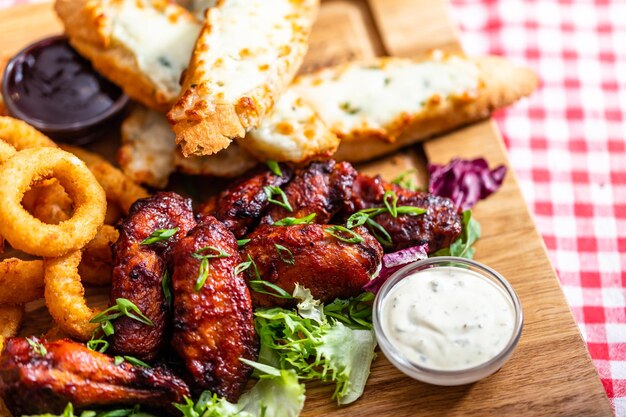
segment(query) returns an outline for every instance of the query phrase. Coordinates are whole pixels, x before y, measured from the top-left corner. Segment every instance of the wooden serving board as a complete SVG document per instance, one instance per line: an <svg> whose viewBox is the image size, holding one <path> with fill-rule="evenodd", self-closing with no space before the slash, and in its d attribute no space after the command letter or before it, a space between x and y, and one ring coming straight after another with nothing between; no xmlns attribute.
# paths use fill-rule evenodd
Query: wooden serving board
<svg viewBox="0 0 626 417"><path fill-rule="evenodd" d="M493 196L477 205L474 212L482 226L483 234L477 245L476 259L495 268L509 280L520 296L525 316L525 325L520 343L512 358L499 372L475 384L457 387L436 387L417 382L401 374L379 353L372 367L372 372L363 397L350 406L339 408L330 399L332 387L309 383L304 416L334 415L339 416L527 415L568 416L611 415L610 405L566 303L542 241L532 221L513 172L509 171L503 187ZM443 0L330 0L324 2L315 28L310 51L302 70L307 71L322 66L375 55L415 56L433 48L459 51L460 47L455 29L450 20ZM423 148L417 147L367 165L365 171L391 176L410 167L417 167L420 179L424 179L424 157L434 163L445 163L454 157L469 158L483 156L493 165L508 163L503 142L493 122L485 121L424 143ZM18 7L0 12L0 54L11 54L35 39L62 32L49 3ZM30 306L23 332L31 334L47 330L49 318L41 303ZM104 300L101 290L95 299Z"/></svg>

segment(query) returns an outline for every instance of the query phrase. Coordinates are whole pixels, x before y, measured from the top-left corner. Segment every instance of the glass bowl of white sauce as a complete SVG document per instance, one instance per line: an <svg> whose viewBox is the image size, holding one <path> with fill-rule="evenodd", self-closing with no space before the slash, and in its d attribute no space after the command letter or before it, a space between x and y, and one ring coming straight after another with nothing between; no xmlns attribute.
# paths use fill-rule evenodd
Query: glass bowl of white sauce
<svg viewBox="0 0 626 417"><path fill-rule="evenodd" d="M426 383L448 386L472 383L493 374L510 358L520 338L523 325L523 314L519 297L505 278L489 267L474 261L455 257L435 257L409 264L396 272L382 286L375 299L373 311L373 320L376 336L381 349L389 361L406 375Z"/></svg>

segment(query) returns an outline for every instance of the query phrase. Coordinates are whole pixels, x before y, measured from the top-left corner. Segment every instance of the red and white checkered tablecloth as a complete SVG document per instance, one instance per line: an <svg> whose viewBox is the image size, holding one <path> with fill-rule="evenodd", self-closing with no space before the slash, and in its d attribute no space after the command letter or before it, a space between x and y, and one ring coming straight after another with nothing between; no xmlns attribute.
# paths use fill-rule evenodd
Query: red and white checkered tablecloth
<svg viewBox="0 0 626 417"><path fill-rule="evenodd" d="M497 54L533 68L542 80L541 88L531 98L495 115L509 150L510 159L557 271L564 291L617 416L626 417L626 0L451 0L451 11L461 30L461 38L466 52L471 55ZM30 0L0 0L0 8L34 1Z"/></svg>
<svg viewBox="0 0 626 417"><path fill-rule="evenodd" d="M525 198L530 206L560 279L562 287L617 416L626 416L626 0L452 0L451 11L460 28L462 42L467 53L472 55L497 54L533 68L541 78L541 88L529 99L495 115L508 147L511 164L518 176Z"/></svg>

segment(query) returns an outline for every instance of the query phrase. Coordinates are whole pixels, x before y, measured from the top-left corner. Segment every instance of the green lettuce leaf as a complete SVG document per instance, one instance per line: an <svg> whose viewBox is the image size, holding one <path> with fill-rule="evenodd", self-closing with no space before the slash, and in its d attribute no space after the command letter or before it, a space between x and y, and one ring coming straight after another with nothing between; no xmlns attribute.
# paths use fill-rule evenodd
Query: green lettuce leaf
<svg viewBox="0 0 626 417"><path fill-rule="evenodd" d="M175 404L176 408L181 412L183 417L295 417L299 415L304 405L305 397L305 386L299 383L295 371L278 369L259 363L241 359L245 363L253 367L262 374L259 380L250 391L244 393L236 404L231 403L208 391L203 392L195 404L190 398L185 398L185 404Z"/></svg>
<svg viewBox="0 0 626 417"><path fill-rule="evenodd" d="M371 304L367 303L369 296L350 300L336 300L329 310L311 296L311 292L301 287L296 287L293 296L299 300L297 310L288 310L280 308L257 309L255 313L255 322L261 345L259 361L283 369L293 369L301 379L310 380L317 379L336 383L336 388L333 397L341 404L348 404L361 396L368 376L376 342L371 326Z"/></svg>
<svg viewBox="0 0 626 417"><path fill-rule="evenodd" d="M481 228L479 222L473 218L471 210L465 210L463 213L463 223L461 236L451 244L449 248L442 248L430 256L453 256L471 259L474 257L475 249L472 247L481 235Z"/></svg>

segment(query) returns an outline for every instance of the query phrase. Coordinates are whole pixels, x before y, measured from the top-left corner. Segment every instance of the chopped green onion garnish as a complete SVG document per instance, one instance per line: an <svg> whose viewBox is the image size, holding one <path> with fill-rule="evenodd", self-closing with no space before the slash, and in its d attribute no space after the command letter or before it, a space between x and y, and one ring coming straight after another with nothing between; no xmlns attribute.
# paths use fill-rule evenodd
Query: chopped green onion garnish
<svg viewBox="0 0 626 417"><path fill-rule="evenodd" d="M239 239L241 240L237 240L237 243L238 247L241 247L245 245L251 241L251 239Z"/></svg>
<svg viewBox="0 0 626 417"><path fill-rule="evenodd" d="M392 239L388 232L377 222L370 218L368 218L366 222L368 228L374 237L384 246L392 246Z"/></svg>
<svg viewBox="0 0 626 417"><path fill-rule="evenodd" d="M269 202L276 204L282 207L287 211L292 212L293 210L284 191L281 188L273 186L265 186L264 191L267 197ZM282 201L277 200L272 197L279 195Z"/></svg>
<svg viewBox="0 0 626 417"><path fill-rule="evenodd" d="M271 172L278 176L282 176L282 172L280 167L277 161L273 160L267 160L266 163Z"/></svg>
<svg viewBox="0 0 626 417"><path fill-rule="evenodd" d="M277 252L281 260L286 263L291 265L295 264L295 258L291 251L287 248L285 246L281 245L275 243L274 245Z"/></svg>
<svg viewBox="0 0 626 417"><path fill-rule="evenodd" d="M129 300L124 298L116 298L116 305L112 306L100 313L94 316L90 321L90 323L101 323L106 321L110 321L122 316L126 316L149 326L153 326L153 322L139 310L137 306Z"/></svg>
<svg viewBox="0 0 626 417"><path fill-rule="evenodd" d="M209 273L209 262L207 258L202 258L201 261L198 274L194 288L196 292L200 291L204 285L208 277Z"/></svg>
<svg viewBox="0 0 626 417"><path fill-rule="evenodd" d="M111 321L108 320L101 323L100 326L105 336L111 336L113 333L114 335L114 328Z"/></svg>
<svg viewBox="0 0 626 417"><path fill-rule="evenodd" d="M392 217L397 218L398 214L398 206L397 208L398 197L396 193L392 190L390 190L385 192L383 197L383 201L388 211L392 216Z"/></svg>
<svg viewBox="0 0 626 417"><path fill-rule="evenodd" d="M325 232L331 235L341 241L348 243L359 243L363 241L363 237L351 230L345 227L337 225L333 225L328 227L324 229Z"/></svg>
<svg viewBox="0 0 626 417"><path fill-rule="evenodd" d="M287 226L303 224L311 224L316 216L316 213L312 213L302 218L286 217L273 223L274 226Z"/></svg>
<svg viewBox="0 0 626 417"><path fill-rule="evenodd" d="M134 357L130 356L123 356L124 361L125 360L132 365L146 368L150 368L152 367L148 364Z"/></svg>
<svg viewBox="0 0 626 417"><path fill-rule="evenodd" d="M42 356L46 356L47 354L47 350L43 344L31 338L26 337L27 342L33 350L37 353Z"/></svg>
<svg viewBox="0 0 626 417"><path fill-rule="evenodd" d="M251 260L246 262L243 262L237 265L235 269L235 275L238 275L250 268L250 267L252 264Z"/></svg>
<svg viewBox="0 0 626 417"><path fill-rule="evenodd" d="M227 252L213 246L206 246L194 252L192 255L195 259L207 259L222 258L226 258L230 256ZM212 251L213 253L203 254L208 251Z"/></svg>
<svg viewBox="0 0 626 417"><path fill-rule="evenodd" d="M286 299L292 299L293 297L287 292L278 286L274 284L264 280L254 280L247 282L252 290L258 293L265 294L273 296L277 298ZM267 289L273 290L273 292L269 292Z"/></svg>
<svg viewBox="0 0 626 417"><path fill-rule="evenodd" d="M140 242L141 245L151 245L151 244L168 240L171 236L172 237L177 231L178 233L179 227L171 229L160 229L156 230L150 234L147 238Z"/></svg>
<svg viewBox="0 0 626 417"><path fill-rule="evenodd" d="M251 264L253 268L255 278L258 280L260 280L261 279L259 271L255 261L252 258L250 254L248 254L248 260Z"/></svg>
<svg viewBox="0 0 626 417"><path fill-rule="evenodd" d="M94 339L92 335L92 339L87 342L87 347L91 350L96 351L102 353L106 352L109 346L109 342L107 340L101 339Z"/></svg>
<svg viewBox="0 0 626 417"><path fill-rule="evenodd" d="M193 253L192 256L196 259L201 260L197 279L194 287L195 291L200 291L204 285L208 277L210 268L209 263L209 259L217 259L230 257L230 254L220 249L213 246L208 246L200 249ZM213 253L203 254L208 251L210 251Z"/></svg>

